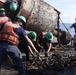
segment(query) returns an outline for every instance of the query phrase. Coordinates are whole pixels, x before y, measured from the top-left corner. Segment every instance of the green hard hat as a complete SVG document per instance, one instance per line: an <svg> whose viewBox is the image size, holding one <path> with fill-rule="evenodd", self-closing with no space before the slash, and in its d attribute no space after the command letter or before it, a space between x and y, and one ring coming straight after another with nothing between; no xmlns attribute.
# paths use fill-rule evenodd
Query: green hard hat
<svg viewBox="0 0 76 75"><path fill-rule="evenodd" d="M14 2L13 1L10 5L10 11L16 11L18 7L18 4Z"/></svg>
<svg viewBox="0 0 76 75"><path fill-rule="evenodd" d="M5 13L5 9L4 8L0 8L0 11L4 11Z"/></svg>
<svg viewBox="0 0 76 75"><path fill-rule="evenodd" d="M45 35L45 36L48 40L52 40L53 38L53 34L51 32L47 32Z"/></svg>
<svg viewBox="0 0 76 75"><path fill-rule="evenodd" d="M36 41L37 36L36 32L32 31L28 31L30 32L26 35L30 38L31 41Z"/></svg>
<svg viewBox="0 0 76 75"><path fill-rule="evenodd" d="M20 19L25 23L26 23L26 18L23 16L18 16L15 18Z"/></svg>

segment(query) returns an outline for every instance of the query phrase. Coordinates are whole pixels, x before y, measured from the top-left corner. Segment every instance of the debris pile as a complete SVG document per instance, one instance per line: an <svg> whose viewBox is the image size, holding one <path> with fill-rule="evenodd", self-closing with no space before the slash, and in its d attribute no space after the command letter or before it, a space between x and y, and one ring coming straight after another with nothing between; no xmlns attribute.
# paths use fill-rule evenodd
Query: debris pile
<svg viewBox="0 0 76 75"><path fill-rule="evenodd" d="M27 75L35 75L33 74L40 75L57 75L57 72L60 71L65 70L65 68L71 68L76 67L76 52L72 49L68 50L65 51L65 50L60 51L62 50L58 50L53 52L52 53L50 56L46 57L47 58L42 57L42 61L41 61L36 58L34 60L33 57L31 61L30 61L28 66L27 67L26 62L23 62L27 73ZM2 75L7 74L5 75L10 75L11 73L11 75L15 74L13 75L17 74L16 68L12 67L12 65L10 68L10 64L8 68L7 66L9 65L5 66L2 65L1 72Z"/></svg>

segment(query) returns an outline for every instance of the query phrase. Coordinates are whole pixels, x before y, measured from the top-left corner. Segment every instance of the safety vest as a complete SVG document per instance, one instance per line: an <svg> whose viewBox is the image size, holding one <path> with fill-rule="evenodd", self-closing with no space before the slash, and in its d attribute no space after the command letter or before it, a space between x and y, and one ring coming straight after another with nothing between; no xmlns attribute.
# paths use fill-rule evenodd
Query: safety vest
<svg viewBox="0 0 76 75"><path fill-rule="evenodd" d="M5 17L0 17L0 24L7 22L8 22L8 17L4 16Z"/></svg>
<svg viewBox="0 0 76 75"><path fill-rule="evenodd" d="M13 45L16 45L16 47L19 43L19 39L18 41L19 37L15 32L14 32L16 28L19 28L20 26L16 24L13 24L12 22L9 22L5 23L5 24L3 28L0 33L0 40L6 41L7 42Z"/></svg>

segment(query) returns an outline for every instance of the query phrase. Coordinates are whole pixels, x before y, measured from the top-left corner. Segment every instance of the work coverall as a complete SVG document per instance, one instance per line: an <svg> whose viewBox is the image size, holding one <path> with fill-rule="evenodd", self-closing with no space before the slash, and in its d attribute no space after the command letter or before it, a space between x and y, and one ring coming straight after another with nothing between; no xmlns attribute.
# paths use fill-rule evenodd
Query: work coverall
<svg viewBox="0 0 76 75"><path fill-rule="evenodd" d="M1 36L1 32L0 32L0 67L5 59L6 59L7 55L11 58L15 63L17 65L17 68L19 73L19 75L25 75L25 69L24 69L23 63L22 63L22 55L20 51L16 45L14 45L10 42L9 41L3 39L3 36ZM19 37L25 37L26 36L26 33L23 28L20 27L15 27L13 26L13 29L14 29L13 31L15 32L16 35ZM7 35L8 34L7 32L11 32L12 31L12 29L10 29L10 26L12 26L11 24L13 24L13 23L9 23L8 21L7 25L9 24L10 25L5 27L6 24L3 25L0 25L1 27L0 29L1 29L1 31L2 31L3 28L5 27L5 29L4 30L6 30ZM16 24L15 24L16 25ZM7 29L6 29L7 28ZM9 29L9 30L8 29ZM3 35L3 34L2 34ZM10 38L10 37L9 37ZM7 39L8 39L8 38Z"/></svg>

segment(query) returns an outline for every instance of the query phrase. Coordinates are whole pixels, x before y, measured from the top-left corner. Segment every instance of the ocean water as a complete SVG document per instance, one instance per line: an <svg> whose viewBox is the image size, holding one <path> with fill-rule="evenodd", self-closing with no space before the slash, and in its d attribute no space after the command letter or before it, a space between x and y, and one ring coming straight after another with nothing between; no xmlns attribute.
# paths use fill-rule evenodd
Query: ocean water
<svg viewBox="0 0 76 75"><path fill-rule="evenodd" d="M66 27L67 28L69 28L72 24L73 23L60 23L59 26L60 24L60 29L68 32L73 36L75 33L74 28L72 28L67 31Z"/></svg>

